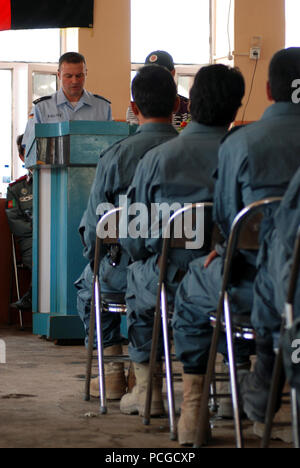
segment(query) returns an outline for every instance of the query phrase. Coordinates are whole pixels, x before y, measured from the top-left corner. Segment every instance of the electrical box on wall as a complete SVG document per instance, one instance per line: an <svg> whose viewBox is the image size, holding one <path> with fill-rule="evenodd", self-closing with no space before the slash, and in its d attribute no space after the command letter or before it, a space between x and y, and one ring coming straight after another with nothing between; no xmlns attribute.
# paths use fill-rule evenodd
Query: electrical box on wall
<svg viewBox="0 0 300 468"><path fill-rule="evenodd" d="M260 59L261 55L262 40L262 36L258 35L254 36L251 37L250 56L249 54L250 59L252 59L256 60Z"/></svg>
<svg viewBox="0 0 300 468"><path fill-rule="evenodd" d="M250 50L250 59L252 59L256 60L260 58L261 52L261 48L259 47L251 47Z"/></svg>

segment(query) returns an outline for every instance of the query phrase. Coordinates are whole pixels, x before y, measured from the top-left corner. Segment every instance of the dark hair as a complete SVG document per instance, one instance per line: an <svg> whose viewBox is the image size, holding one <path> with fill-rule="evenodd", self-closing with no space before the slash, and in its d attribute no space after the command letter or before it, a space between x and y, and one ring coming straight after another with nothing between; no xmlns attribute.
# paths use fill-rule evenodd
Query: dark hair
<svg viewBox="0 0 300 468"><path fill-rule="evenodd" d="M84 57L82 54L75 52L67 52L61 56L59 60L59 64L58 68L60 71L61 66L64 62L69 63L82 63L86 64L86 62Z"/></svg>
<svg viewBox="0 0 300 468"><path fill-rule="evenodd" d="M25 151L25 147L22 146L23 134L22 134L17 137L16 142L18 149L18 153L23 156L24 156Z"/></svg>
<svg viewBox="0 0 300 468"><path fill-rule="evenodd" d="M276 102L290 102L292 95L292 84L294 80L300 78L300 47L292 47L287 49L283 49L275 53L272 58L269 67L269 80L272 97Z"/></svg>
<svg viewBox="0 0 300 468"><path fill-rule="evenodd" d="M175 82L171 74L166 68L156 65L146 65L139 70L132 83L132 95L135 102L144 117L167 117L171 115L173 110L177 94L177 90Z"/></svg>
<svg viewBox="0 0 300 468"><path fill-rule="evenodd" d="M241 105L245 90L245 84L244 79L241 73L238 69L230 67L220 64L202 67L195 76L195 80L190 92L190 111L193 120L206 125L215 126L222 126L229 125L235 118L238 109Z"/></svg>

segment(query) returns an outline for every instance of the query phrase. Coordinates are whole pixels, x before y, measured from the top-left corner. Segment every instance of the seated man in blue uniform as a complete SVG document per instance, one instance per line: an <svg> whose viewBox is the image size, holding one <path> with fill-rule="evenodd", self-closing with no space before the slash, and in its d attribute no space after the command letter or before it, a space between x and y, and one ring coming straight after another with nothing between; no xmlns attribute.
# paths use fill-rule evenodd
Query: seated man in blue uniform
<svg viewBox="0 0 300 468"><path fill-rule="evenodd" d="M289 182L299 166L300 160L300 107L291 102L291 82L300 74L300 48L279 51L270 62L267 90L268 98L276 103L268 107L259 121L238 129L227 137L220 147L218 169L214 202L214 217L225 239L228 239L231 224L239 211L248 204L266 197L283 195ZM176 352L184 367L184 400L178 428L180 442L185 445L194 443L195 430L198 420L204 377L206 370L212 331L209 320L209 314L216 311L222 276L223 258L215 251L207 258L198 259L190 264L189 270L177 292L173 328ZM242 266L237 270L236 280L231 289L231 295L233 299L232 310L241 314L251 312L253 293L253 282L256 272L256 254L248 252L247 256L241 253ZM257 356L266 351L271 351L272 363L274 357L272 347L267 338L262 334L257 341ZM239 354L236 361L243 367L247 367L248 356ZM264 370L264 378L270 380L272 368L269 360ZM226 349L223 338L220 342L220 351L226 355Z"/></svg>
<svg viewBox="0 0 300 468"><path fill-rule="evenodd" d="M176 73L173 58L168 52L161 50L157 50L152 52L146 57L145 61L145 65L150 64L154 64L158 65L163 66L168 69L174 78ZM172 122L176 130L180 130L182 125L186 124L190 120L190 116L188 106L188 98L178 94L179 98L179 105L177 110L173 113ZM126 121L130 124L138 124L138 121L132 110L130 105L127 111L126 117Z"/></svg>
<svg viewBox="0 0 300 468"><path fill-rule="evenodd" d="M12 233L16 237L20 250L21 257L23 265L27 267L31 272L32 268L32 210L33 206L32 183L32 174L28 170L28 174L21 177L10 184L7 191L7 195L6 212L9 226ZM24 310L32 308L32 290L30 286L28 291L16 302L10 305L13 307ZM20 159L24 162L24 155L25 151L22 145L22 141L23 135L19 135L17 139L17 145Z"/></svg>
<svg viewBox="0 0 300 468"><path fill-rule="evenodd" d="M149 152L139 164L131 185L127 194L129 207L134 203L142 203L150 214L154 204L173 206L213 200L214 186L213 175L217 167L217 158L220 142L228 130L230 123L234 120L244 94L244 79L239 71L222 65L211 65L200 69L196 76L190 95L190 109L192 120L184 129L176 139L159 146ZM130 358L134 363L135 374L137 382L132 392L125 395L121 401L120 411L127 414L139 413L143 415L147 383L159 270L158 264L162 246L161 229L157 236L152 236L155 219L148 228L148 218L140 231L146 230L145 238L121 238L121 244L129 254L133 262L128 268L126 301L128 311L127 316ZM211 246L204 249L180 250L172 251L168 271L167 283L169 299L172 302L180 280L186 271L191 260L200 255L204 255ZM152 415L163 414L162 381L160 374L160 359L162 355L162 343L160 342L158 353L158 362L153 384L152 401ZM125 220L122 213L121 224Z"/></svg>
<svg viewBox="0 0 300 468"><path fill-rule="evenodd" d="M130 184L139 161L149 149L179 135L172 125L172 112L177 108L178 102L176 86L171 74L164 68L156 65L151 65L141 68L132 82L133 110L139 119L140 125L135 134L113 145L102 153L99 161L87 208L82 219L80 229L84 246L84 255L90 262L76 283L78 291L78 312L83 321L86 331L86 335L88 339L93 273L91 266L94 260L96 233L96 226L100 216L96 214L98 205L108 202L114 206L119 206L119 196L125 194ZM100 277L102 292L126 292L126 269L129 262L128 254L113 249L102 259ZM103 313L102 319L105 354L114 355L122 353L122 337L120 333L120 314ZM126 386L123 363L110 363L105 366L107 398L112 399L119 399L126 390ZM93 379L91 386L91 396L99 397L99 388L98 379Z"/></svg>
<svg viewBox="0 0 300 468"><path fill-rule="evenodd" d="M25 146L35 123L54 123L73 120L104 121L108 121L112 120L111 108L110 101L101 96L88 92L84 87L87 74L87 67L85 59L81 54L74 52L68 52L60 57L59 62L58 75L61 85L60 90L49 96L42 97L33 102L33 107L30 114L23 140L23 145Z"/></svg>
<svg viewBox="0 0 300 468"><path fill-rule="evenodd" d="M300 170L299 168L291 182L267 232L260 250L259 268L254 287L255 292L252 313L252 322L260 341L263 339L268 345L264 347L264 352L259 354L255 367L254 372L241 376L241 392L244 409L250 419L262 423L264 422L271 380L274 358L273 348L278 348L278 336L280 331L282 316L285 312L284 307L287 295L295 242L300 223ZM285 348L285 364L288 380L298 388L298 401L300 396L300 369L292 360L292 355L295 350L291 345L293 341L300 338L299 329L300 307L300 287L298 279L295 295L293 320L297 321L291 332L287 332L284 342ZM277 410L281 402L277 401ZM285 384L283 379L281 385Z"/></svg>

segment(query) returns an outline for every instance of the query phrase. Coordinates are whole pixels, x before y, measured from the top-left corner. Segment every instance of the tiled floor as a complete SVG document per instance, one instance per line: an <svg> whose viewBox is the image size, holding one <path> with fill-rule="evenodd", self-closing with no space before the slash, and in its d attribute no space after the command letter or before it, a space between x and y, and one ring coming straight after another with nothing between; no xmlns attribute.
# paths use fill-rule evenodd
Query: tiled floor
<svg viewBox="0 0 300 468"><path fill-rule="evenodd" d="M65 448L171 448L178 449L180 446L169 438L167 418L153 419L150 426L144 426L139 416L127 416L120 414L118 402L110 402L107 415L99 415L97 399L86 403L83 398L86 351L83 346L57 346L53 343L32 335L30 331L21 332L13 328L0 329L0 337L6 345L6 364L0 364L0 448L52 448L56 447ZM213 421L213 438L208 448L234 447L234 427L232 421ZM244 421L245 446L250 448L259 447L260 440L253 434L251 422ZM286 428L290 420L289 408L285 406L277 418L281 425ZM271 447L289 448L293 445L278 441L272 441ZM181 383L176 383L177 406L180 406L181 390Z"/></svg>

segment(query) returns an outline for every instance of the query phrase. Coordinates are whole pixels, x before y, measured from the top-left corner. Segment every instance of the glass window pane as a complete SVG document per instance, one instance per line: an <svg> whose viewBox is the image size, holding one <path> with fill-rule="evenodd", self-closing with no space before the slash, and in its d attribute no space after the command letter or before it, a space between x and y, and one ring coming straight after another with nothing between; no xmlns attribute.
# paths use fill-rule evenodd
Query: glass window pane
<svg viewBox="0 0 300 468"><path fill-rule="evenodd" d="M178 94L179 94L188 98L189 98L189 93L194 81L194 77L189 75L185 76L186 75L179 75L178 78Z"/></svg>
<svg viewBox="0 0 300 468"><path fill-rule="evenodd" d="M0 124L1 132L1 141L0 164L0 192L2 197L6 197L6 191L8 183L10 182L11 172L12 144L12 74L11 70L0 70L0 76L1 102Z"/></svg>
<svg viewBox="0 0 300 468"><path fill-rule="evenodd" d="M33 92L32 97L33 95L33 101L41 97L45 96L50 95L56 92L57 88L57 79L56 74L40 73L34 72L33 75Z"/></svg>
<svg viewBox="0 0 300 468"><path fill-rule="evenodd" d="M228 57L228 53L232 53L233 48L234 36L234 0L216 0L216 7L215 46L215 54L217 58Z"/></svg>
<svg viewBox="0 0 300 468"><path fill-rule="evenodd" d="M286 0L286 4L285 8L286 12L286 47L300 47L300 33L299 24L300 8L300 4L299 0Z"/></svg>
<svg viewBox="0 0 300 468"><path fill-rule="evenodd" d="M0 61L6 61L39 62L43 63L52 62L57 62L60 55L60 29L44 29L40 30L24 30L0 31Z"/></svg>
<svg viewBox="0 0 300 468"><path fill-rule="evenodd" d="M131 63L143 63L146 57L151 51L158 50L166 50L172 55L175 63L184 64L197 64L208 63L210 58L209 47L210 26L209 23L209 0L189 0L186 2L182 0L131 0L131 35L132 39L131 54Z"/></svg>

